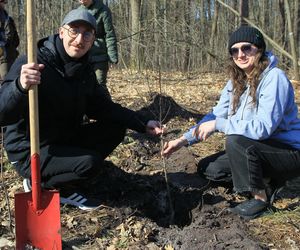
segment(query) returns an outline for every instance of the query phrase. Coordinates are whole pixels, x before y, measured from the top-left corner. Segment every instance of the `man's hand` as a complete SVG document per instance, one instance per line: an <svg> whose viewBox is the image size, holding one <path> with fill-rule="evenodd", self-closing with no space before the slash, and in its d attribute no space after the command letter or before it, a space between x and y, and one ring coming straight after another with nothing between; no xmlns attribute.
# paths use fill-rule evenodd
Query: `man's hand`
<svg viewBox="0 0 300 250"><path fill-rule="evenodd" d="M163 134L164 130L160 123L157 121L153 120L149 120L146 126L146 131L148 134L155 135L159 135Z"/></svg>
<svg viewBox="0 0 300 250"><path fill-rule="evenodd" d="M41 79L41 75L40 71L44 68L44 65L42 64L28 63L29 64L24 64L21 69L20 81L21 85L24 90L28 90L32 84L40 84Z"/></svg>
<svg viewBox="0 0 300 250"><path fill-rule="evenodd" d="M165 143L163 148L162 155L163 156L168 158L171 154L178 150L183 146L187 145L188 143L188 142L183 136L179 138Z"/></svg>

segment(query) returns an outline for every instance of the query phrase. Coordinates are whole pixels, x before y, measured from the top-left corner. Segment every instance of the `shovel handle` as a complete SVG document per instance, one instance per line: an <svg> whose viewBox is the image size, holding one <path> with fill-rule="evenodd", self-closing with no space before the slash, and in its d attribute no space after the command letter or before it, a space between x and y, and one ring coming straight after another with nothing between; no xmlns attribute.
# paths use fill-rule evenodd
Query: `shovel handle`
<svg viewBox="0 0 300 250"><path fill-rule="evenodd" d="M33 209L38 210L40 206L41 189L39 155L40 151L39 138L39 127L38 104L38 88L36 84L30 86L29 93L29 112L30 134L31 160L31 173L32 187L32 191ZM34 17L35 19L34 0L27 0L27 23L26 21L27 29L27 43L28 59L28 63L37 63L36 48L35 22Z"/></svg>

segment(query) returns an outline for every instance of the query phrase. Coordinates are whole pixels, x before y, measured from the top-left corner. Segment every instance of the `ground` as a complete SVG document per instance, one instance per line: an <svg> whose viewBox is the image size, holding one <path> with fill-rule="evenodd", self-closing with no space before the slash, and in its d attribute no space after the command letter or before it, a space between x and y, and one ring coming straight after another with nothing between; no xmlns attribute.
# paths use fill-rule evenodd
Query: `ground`
<svg viewBox="0 0 300 250"><path fill-rule="evenodd" d="M167 131L163 137L156 138L129 131L124 140L106 161L103 174L87 187L90 195L101 199L103 204L100 209L92 212L84 212L69 206L61 206L61 216L63 249L133 249L166 250L179 249L183 250L210 249L299 249L300 211L299 207L300 201L300 181L296 179L288 183L279 195L275 205L275 210L263 217L252 221L246 221L229 213L226 209L244 198L233 193L230 186L213 186L197 174L197 162L204 157L224 148L224 136L217 133L210 137L208 141L189 147L184 147L168 159L162 159L159 153L164 142L179 136L210 110L217 100L226 79L223 74L209 74L183 75L176 73L162 74L150 72L139 73L122 71L110 71L109 86L114 100L130 108L151 114L154 118L162 121L166 126ZM0 215L1 219L0 230L0 249L14 249L14 192L23 192L21 184L22 180L4 160L1 187ZM299 89L296 87L296 95L299 99Z"/></svg>

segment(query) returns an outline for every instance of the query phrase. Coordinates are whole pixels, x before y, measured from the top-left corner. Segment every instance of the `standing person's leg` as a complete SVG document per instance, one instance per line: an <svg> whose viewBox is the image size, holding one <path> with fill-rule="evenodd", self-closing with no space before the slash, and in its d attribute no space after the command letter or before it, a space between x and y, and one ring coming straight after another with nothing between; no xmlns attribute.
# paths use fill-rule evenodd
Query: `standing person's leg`
<svg viewBox="0 0 300 250"><path fill-rule="evenodd" d="M300 169L300 151L294 149L284 144L271 140L259 141L236 135L229 135L226 140L226 152L229 158L233 181L234 189L238 192L252 192L254 199L245 202L236 207L233 211L237 213L249 218L257 216L268 207L266 192L266 187L263 178L268 177L272 179L275 179L279 177L283 180L287 180L292 175L299 173Z"/></svg>
<svg viewBox="0 0 300 250"><path fill-rule="evenodd" d="M107 76L109 68L108 62L101 62L93 65L97 80L99 84L102 88L103 89L103 93L108 97L111 98L111 96L107 87Z"/></svg>
<svg viewBox="0 0 300 250"><path fill-rule="evenodd" d="M4 79L4 78L6 75L8 71L8 63L0 63L0 84Z"/></svg>

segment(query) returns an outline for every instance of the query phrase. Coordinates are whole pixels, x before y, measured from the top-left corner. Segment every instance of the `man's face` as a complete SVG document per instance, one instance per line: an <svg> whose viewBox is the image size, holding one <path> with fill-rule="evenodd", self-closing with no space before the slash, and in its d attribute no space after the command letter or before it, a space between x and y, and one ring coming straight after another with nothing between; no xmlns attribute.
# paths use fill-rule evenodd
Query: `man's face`
<svg viewBox="0 0 300 250"><path fill-rule="evenodd" d="M85 7L89 7L93 2L93 0L79 0L79 3L85 6Z"/></svg>
<svg viewBox="0 0 300 250"><path fill-rule="evenodd" d="M63 41L63 45L68 55L73 58L80 58L86 54L93 44L94 40L94 30L88 25L84 23L80 22L76 22L60 27L59 32L59 36Z"/></svg>

